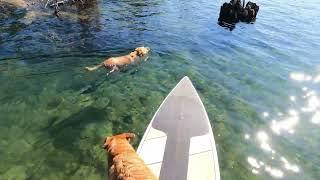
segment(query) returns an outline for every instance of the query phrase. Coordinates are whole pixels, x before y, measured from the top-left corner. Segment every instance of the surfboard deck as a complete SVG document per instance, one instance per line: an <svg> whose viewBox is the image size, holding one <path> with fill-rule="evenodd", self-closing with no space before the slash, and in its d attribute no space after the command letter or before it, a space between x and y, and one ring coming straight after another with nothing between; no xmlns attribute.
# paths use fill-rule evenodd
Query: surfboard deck
<svg viewBox="0 0 320 180"><path fill-rule="evenodd" d="M160 180L220 180L220 176L217 153L212 129L204 106L192 83L188 77L184 77L169 94L162 103L152 119L146 130L137 150L137 153Z"/></svg>

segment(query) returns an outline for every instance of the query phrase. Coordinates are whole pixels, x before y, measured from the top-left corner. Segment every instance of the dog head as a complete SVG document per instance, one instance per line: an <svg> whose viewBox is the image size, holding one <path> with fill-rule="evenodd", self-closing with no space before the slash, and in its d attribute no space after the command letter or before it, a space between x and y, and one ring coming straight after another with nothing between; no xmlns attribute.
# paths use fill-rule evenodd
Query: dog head
<svg viewBox="0 0 320 180"><path fill-rule="evenodd" d="M130 142L135 136L135 134L133 133L125 133L117 135L113 136L110 136L105 138L103 148L105 149L112 154L117 151L123 148L122 146L130 143Z"/></svg>
<svg viewBox="0 0 320 180"><path fill-rule="evenodd" d="M149 54L147 53L151 50L150 49L149 47L139 47L134 50L138 53L136 54L141 57L141 56L145 56L147 54Z"/></svg>

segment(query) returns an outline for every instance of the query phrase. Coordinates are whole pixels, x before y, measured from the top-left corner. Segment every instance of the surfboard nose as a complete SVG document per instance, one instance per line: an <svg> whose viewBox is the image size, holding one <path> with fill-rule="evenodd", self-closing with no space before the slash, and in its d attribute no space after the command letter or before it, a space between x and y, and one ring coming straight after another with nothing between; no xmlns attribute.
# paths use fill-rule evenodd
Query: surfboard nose
<svg viewBox="0 0 320 180"><path fill-rule="evenodd" d="M184 76L180 81L180 82L183 81L189 81L191 84L191 81L189 77L188 76Z"/></svg>
<svg viewBox="0 0 320 180"><path fill-rule="evenodd" d="M176 134L177 128L182 128L179 135L184 137L189 138L193 136L200 135L198 132L203 134L208 132L207 119L206 113L198 94L191 81L186 75L176 86L169 94L162 106L159 108L159 112L155 115L154 120L152 126L153 127L166 133L171 134L171 133Z"/></svg>
<svg viewBox="0 0 320 180"><path fill-rule="evenodd" d="M183 77L173 90L171 92L169 95L170 96L177 96L181 97L181 96L190 98L194 99L199 97L198 96L197 92L190 79L188 76L184 76L186 77Z"/></svg>

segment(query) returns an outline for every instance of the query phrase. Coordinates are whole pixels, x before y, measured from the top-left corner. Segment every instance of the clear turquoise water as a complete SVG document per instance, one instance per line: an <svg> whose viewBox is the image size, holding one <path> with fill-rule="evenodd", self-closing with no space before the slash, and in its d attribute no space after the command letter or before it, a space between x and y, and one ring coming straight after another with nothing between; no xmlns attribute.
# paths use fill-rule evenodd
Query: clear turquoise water
<svg viewBox="0 0 320 180"><path fill-rule="evenodd" d="M116 1L99 1L93 6L80 12L81 16L70 14L63 16L62 20L49 16L41 16L25 22L24 16L27 11L17 9L11 12L12 16L0 18L0 179L106 179L106 156L101 147L104 136L129 131L134 132L141 137L149 121L162 101L174 85L185 75L190 77L204 102L211 120L216 141L222 179L320 179L320 112L318 74L320 74L319 60L320 50L320 9L316 0L279 2L274 0L259 0L260 9L256 23L252 25L241 23L231 32L217 25L218 11L223 1L188 1L167 0L141 1L118 0ZM147 61L128 67L120 72L107 76L103 69L93 73L84 72L83 67L101 62L106 57L124 54L141 45L150 46L152 51Z"/></svg>

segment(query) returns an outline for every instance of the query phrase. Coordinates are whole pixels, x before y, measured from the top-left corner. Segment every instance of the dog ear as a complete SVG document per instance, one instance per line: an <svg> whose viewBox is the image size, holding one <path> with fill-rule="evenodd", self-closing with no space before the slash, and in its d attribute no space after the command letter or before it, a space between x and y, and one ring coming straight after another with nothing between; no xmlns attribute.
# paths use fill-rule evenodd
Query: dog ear
<svg viewBox="0 0 320 180"><path fill-rule="evenodd" d="M141 50L140 48L136 48L135 51L136 51L138 56L141 56L142 55Z"/></svg>
<svg viewBox="0 0 320 180"><path fill-rule="evenodd" d="M106 137L104 141L103 148L106 149L111 140L111 137Z"/></svg>
<svg viewBox="0 0 320 180"><path fill-rule="evenodd" d="M133 133L124 133L126 138L129 142L134 138L135 138L136 135Z"/></svg>

